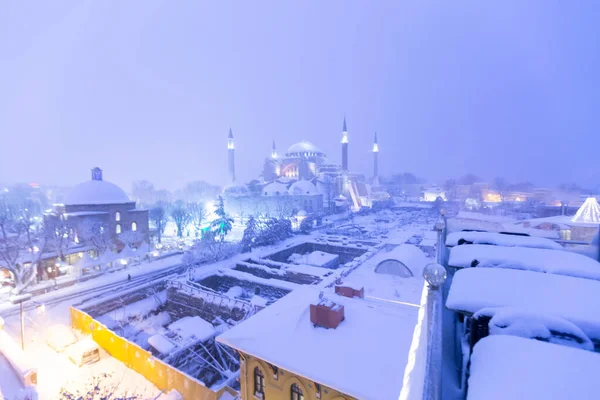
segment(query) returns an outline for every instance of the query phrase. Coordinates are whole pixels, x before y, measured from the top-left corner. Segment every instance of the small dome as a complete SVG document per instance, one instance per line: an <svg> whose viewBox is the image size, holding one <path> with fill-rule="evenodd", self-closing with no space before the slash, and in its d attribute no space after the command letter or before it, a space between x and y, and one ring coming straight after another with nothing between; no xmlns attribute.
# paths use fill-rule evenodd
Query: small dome
<svg viewBox="0 0 600 400"><path fill-rule="evenodd" d="M82 183L74 187L68 195L65 202L66 205L90 205L113 204L118 204L129 203L131 201L127 194L118 186L109 182L101 180L91 180Z"/></svg>
<svg viewBox="0 0 600 400"><path fill-rule="evenodd" d="M319 155L323 155L322 151L316 146L310 142L306 141L302 141L297 143L296 143L289 147L287 153L289 155L297 154L314 153Z"/></svg>
<svg viewBox="0 0 600 400"><path fill-rule="evenodd" d="M263 195L265 196L269 196L286 195L287 193L287 189L286 185L277 182L273 182L264 187L263 191Z"/></svg>
<svg viewBox="0 0 600 400"><path fill-rule="evenodd" d="M230 197L243 196L248 194L249 192L246 186L241 184L233 184L231 185L225 186L222 191L222 195L226 197Z"/></svg>
<svg viewBox="0 0 600 400"><path fill-rule="evenodd" d="M291 185L287 192L291 195L312 195L319 194L319 192L315 186L310 182L306 180L299 180Z"/></svg>

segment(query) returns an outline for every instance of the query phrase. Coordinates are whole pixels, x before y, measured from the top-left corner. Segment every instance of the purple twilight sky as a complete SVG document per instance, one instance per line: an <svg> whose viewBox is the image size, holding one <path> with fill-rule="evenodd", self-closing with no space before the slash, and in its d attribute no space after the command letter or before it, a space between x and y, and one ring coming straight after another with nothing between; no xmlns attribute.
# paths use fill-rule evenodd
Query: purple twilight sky
<svg viewBox="0 0 600 400"><path fill-rule="evenodd" d="M542 186L571 180L590 186L600 182L597 155L600 144L600 2L595 0L569 1L535 0L436 2L382 1L137 1L7 1L0 3L0 182L33 181L69 185L88 179L91 166L102 166L105 178L129 189L133 179L148 179L160 188L174 189L191 180L202 179L221 184L227 180L226 139L230 125L236 138L236 165L241 181L257 177L274 138L281 153L293 143L305 139L317 145L338 163L343 115L348 119L351 170L371 174L370 149L374 131L379 132L381 174L410 171L433 182L471 172L488 179L500 174L512 182L530 180Z"/></svg>

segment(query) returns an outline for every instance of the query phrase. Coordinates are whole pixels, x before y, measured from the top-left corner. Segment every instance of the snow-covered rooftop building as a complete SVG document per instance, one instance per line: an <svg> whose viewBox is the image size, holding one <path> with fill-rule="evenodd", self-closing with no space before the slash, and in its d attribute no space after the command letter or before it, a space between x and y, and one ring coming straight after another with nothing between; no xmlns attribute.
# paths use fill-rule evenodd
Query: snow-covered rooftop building
<svg viewBox="0 0 600 400"><path fill-rule="evenodd" d="M77 240L82 243L96 235L107 234L111 238L116 239L124 235L132 236L126 241L131 242L140 241L148 237L148 210L137 209L135 202L130 199L123 189L113 183L103 180L102 170L96 166L91 172L91 180L76 185L67 196L65 204L55 205L53 212L45 215L45 229L55 229L58 224L66 223L73 231ZM140 240L130 240L136 237Z"/></svg>
<svg viewBox="0 0 600 400"><path fill-rule="evenodd" d="M241 398L322 398L395 399L399 397L403 387L404 375L419 309L415 307L357 298L348 298L329 292L325 295L312 288L305 286L292 292L255 315L217 337L217 341L232 347L241 353L244 367L240 370ZM317 306L336 314L338 324L328 329L315 324L315 310Z"/></svg>

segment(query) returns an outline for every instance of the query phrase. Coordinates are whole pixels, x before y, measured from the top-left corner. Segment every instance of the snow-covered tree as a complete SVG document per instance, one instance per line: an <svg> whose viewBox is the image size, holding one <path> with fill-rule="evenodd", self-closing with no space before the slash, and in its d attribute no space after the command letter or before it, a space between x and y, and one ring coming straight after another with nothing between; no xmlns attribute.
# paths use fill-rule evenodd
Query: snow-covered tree
<svg viewBox="0 0 600 400"><path fill-rule="evenodd" d="M205 204L201 202L194 202L192 203L188 203L187 207L190 217L192 223L194 227L195 233L196 238L200 237L200 233L202 228L202 225L206 219L208 214L205 208Z"/></svg>
<svg viewBox="0 0 600 400"><path fill-rule="evenodd" d="M98 219L86 219L79 227L78 235L80 240L87 244L92 246L98 255L100 255L106 251L110 246L112 242L108 229L102 221Z"/></svg>
<svg viewBox="0 0 600 400"><path fill-rule="evenodd" d="M241 242L242 248L242 252L248 252L252 250L254 243L259 232L259 227L257 222L254 216L250 216L247 222L243 235Z"/></svg>
<svg viewBox="0 0 600 400"><path fill-rule="evenodd" d="M34 236L36 233L33 228L33 218L28 208L8 204L4 198L0 198L0 265L11 273L15 281L17 291L20 292L36 280L37 271L41 258L46 246L46 237L38 238Z"/></svg>
<svg viewBox="0 0 600 400"><path fill-rule="evenodd" d="M121 242L128 246L133 248L138 247L138 245L144 240L144 236L141 232L137 231L134 231L128 230L127 231L123 231L118 237Z"/></svg>
<svg viewBox="0 0 600 400"><path fill-rule="evenodd" d="M492 184L492 188L496 190L499 194L502 202L504 202L505 198L508 193L509 189L509 185L505 178L500 177L496 177L493 181Z"/></svg>
<svg viewBox="0 0 600 400"><path fill-rule="evenodd" d="M171 212L171 217L175 223L177 228L177 237L183 237L184 230L187 226L191 220L191 216L186 206L183 201L179 200L172 205Z"/></svg>
<svg viewBox="0 0 600 400"><path fill-rule="evenodd" d="M321 178L320 182L323 186L324 190L324 201L327 205L326 211L330 215L333 211L334 206L335 188L335 182L333 177L329 175L325 175Z"/></svg>
<svg viewBox="0 0 600 400"><path fill-rule="evenodd" d="M300 224L299 231L304 234L308 234L312 231L314 222L314 218L311 216L307 216L309 217L304 218Z"/></svg>
<svg viewBox="0 0 600 400"><path fill-rule="evenodd" d="M224 206L224 201L222 196L219 196L215 212L218 218L211 222L211 230L216 238L219 238L220 243L223 243L226 236L232 229L233 225L233 220L226 212Z"/></svg>
<svg viewBox="0 0 600 400"><path fill-rule="evenodd" d="M158 243L161 243L162 237L164 233L168 219L167 210L167 205L163 202L158 202L150 209L149 214L149 220L154 226L156 230L157 234Z"/></svg>

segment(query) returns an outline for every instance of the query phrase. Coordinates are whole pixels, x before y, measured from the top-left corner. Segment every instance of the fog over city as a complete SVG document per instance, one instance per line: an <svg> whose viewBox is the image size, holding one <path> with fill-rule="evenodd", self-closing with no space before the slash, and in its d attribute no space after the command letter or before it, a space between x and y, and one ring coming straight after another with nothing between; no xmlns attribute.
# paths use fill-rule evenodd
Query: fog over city
<svg viewBox="0 0 600 400"><path fill-rule="evenodd" d="M500 1L427 4L386 1L369 3L340 1L291 3L285 2L179 2L176 6L164 1L102 2L57 2L32 5L26 2L4 2L0 7L0 48L4 57L0 67L0 129L4 151L0 160L0 183L32 182L72 185L88 178L90 168L99 164L109 180L129 189L133 180L148 179L158 187L174 190L195 179L222 185L227 183L226 137L230 126L235 134L239 180L248 181L257 177L274 139L281 151L303 139L318 145L333 162L341 163L339 146L343 116L347 116L352 169L367 173L371 166L369 154L374 131L379 134L381 175L411 172L436 184L471 172L489 181L499 175L511 182L529 181L545 187L571 181L584 186L596 186L599 177L595 164L600 96L600 56L597 25L600 6L595 2Z"/></svg>
<svg viewBox="0 0 600 400"><path fill-rule="evenodd" d="M0 400L596 400L600 398L600 176L597 157L600 146L600 0L473 0L436 2L393 0L97 0L9 1L0 2Z"/></svg>

